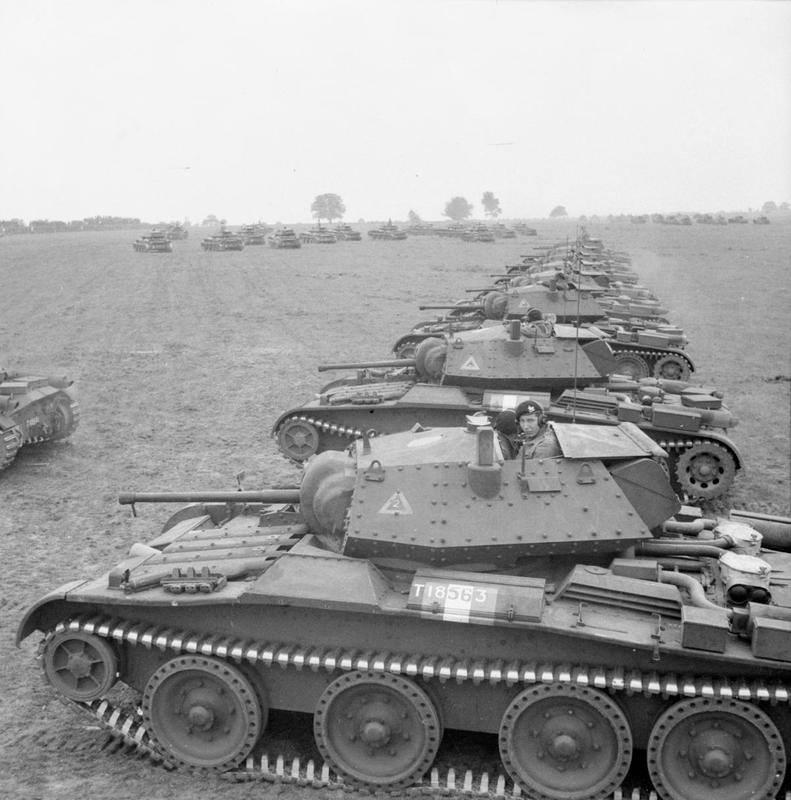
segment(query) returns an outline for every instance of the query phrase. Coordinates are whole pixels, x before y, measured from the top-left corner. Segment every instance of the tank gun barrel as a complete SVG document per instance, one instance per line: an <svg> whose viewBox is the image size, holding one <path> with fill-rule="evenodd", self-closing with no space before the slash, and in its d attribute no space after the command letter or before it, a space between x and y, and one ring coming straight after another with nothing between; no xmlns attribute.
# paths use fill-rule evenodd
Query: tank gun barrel
<svg viewBox="0 0 791 800"><path fill-rule="evenodd" d="M128 492L119 494L119 503L123 505L132 505L138 503L249 503L298 503L300 498L300 491L297 487L290 489L283 489L239 491L173 492Z"/></svg>
<svg viewBox="0 0 791 800"><path fill-rule="evenodd" d="M434 305L423 305L419 306L419 310L449 310L472 311L480 311L484 310L484 306L481 304L460 304L456 305L452 304L436 304Z"/></svg>
<svg viewBox="0 0 791 800"><path fill-rule="evenodd" d="M415 359L393 359L388 360L365 362L345 362L333 364L318 365L318 371L321 372L335 370L344 370L378 368L392 368L415 367L416 363Z"/></svg>

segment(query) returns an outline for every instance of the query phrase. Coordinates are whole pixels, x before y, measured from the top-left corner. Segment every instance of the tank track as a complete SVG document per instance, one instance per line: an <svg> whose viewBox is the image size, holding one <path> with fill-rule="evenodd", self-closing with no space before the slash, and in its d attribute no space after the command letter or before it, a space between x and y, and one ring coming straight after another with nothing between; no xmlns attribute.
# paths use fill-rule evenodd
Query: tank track
<svg viewBox="0 0 791 800"><path fill-rule="evenodd" d="M65 632L82 632L133 645L185 653L193 653L241 662L313 670L369 671L448 681L514 685L544 683L573 684L629 694L660 695L664 697L734 699L749 702L790 703L791 686L755 681L732 681L715 677L649 673L619 668L564 664L558 665L483 659L475 661L430 656L364 652L352 650L301 647L294 644L231 639L216 635L201 636L187 632L104 617L85 615L59 623L50 635Z"/></svg>
<svg viewBox="0 0 791 800"><path fill-rule="evenodd" d="M241 641L214 635L202 635L100 616L81 615L60 623L40 643L37 655L40 662L48 639L60 632L82 632L137 646L184 653L195 653L241 662L319 671L352 670L387 672L428 679L465 681L514 684L559 683L582 685L619 692L676 697L732 698L744 701L787 703L791 701L791 686L758 682L734 682L702 676L663 676L619 669L515 662L507 665L498 660L465 661L428 656L405 656L388 653L364 653L340 649L308 649L283 643ZM317 788L351 789L332 771L326 763L318 767L312 759L293 758L289 765L283 756L249 755L243 767L220 774L224 780L236 782L265 781ZM443 776L435 766L423 781L405 790L377 792L388 796L411 797L420 794L459 797L479 796L513 798L524 798L522 790L500 774L493 781L488 772L475 776L472 771L449 768ZM171 770L176 766L155 749L144 726L140 707L126 711L105 698L86 702L63 699L64 703L97 720L113 738L120 739L127 748ZM612 800L657 800L655 790L621 787L612 792ZM776 800L791 800L791 790L779 793Z"/></svg>
<svg viewBox="0 0 791 800"><path fill-rule="evenodd" d="M22 443L22 437L18 428L15 426L0 431L0 471L4 470L13 462Z"/></svg>
<svg viewBox="0 0 791 800"><path fill-rule="evenodd" d="M639 355L648 358L658 358L667 354L669 350L657 349L648 349L644 350L625 347L621 350L618 346L621 342L616 342L610 341L610 346L616 354L621 353ZM685 354L676 352L674 349L670 349L669 354L676 355L683 358L690 364L689 358Z"/></svg>
<svg viewBox="0 0 791 800"><path fill-rule="evenodd" d="M309 423L315 426L320 432L327 433L352 439L363 438L364 432L359 429L348 426L344 426L328 422L319 418L314 417L307 415L295 415L290 416L284 420L278 428L278 432L288 423L295 420Z"/></svg>

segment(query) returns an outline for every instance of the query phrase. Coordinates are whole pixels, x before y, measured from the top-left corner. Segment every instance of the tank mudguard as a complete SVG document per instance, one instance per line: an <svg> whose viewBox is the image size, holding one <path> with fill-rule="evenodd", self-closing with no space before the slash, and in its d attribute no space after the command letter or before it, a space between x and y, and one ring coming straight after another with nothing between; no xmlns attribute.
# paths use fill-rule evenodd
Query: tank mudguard
<svg viewBox="0 0 791 800"><path fill-rule="evenodd" d="M688 438L693 441L714 441L725 449L733 456L737 469L744 469L743 460L739 451L733 441L724 435L710 430L703 430L695 433L678 433L680 437ZM664 429L655 427L656 439L660 438L658 432L671 429Z"/></svg>
<svg viewBox="0 0 791 800"><path fill-rule="evenodd" d="M52 627L59 621L67 616L71 605L68 601L68 594L86 583L86 580L73 580L46 594L27 610L18 627L15 640L17 647L26 638L37 630L45 631Z"/></svg>

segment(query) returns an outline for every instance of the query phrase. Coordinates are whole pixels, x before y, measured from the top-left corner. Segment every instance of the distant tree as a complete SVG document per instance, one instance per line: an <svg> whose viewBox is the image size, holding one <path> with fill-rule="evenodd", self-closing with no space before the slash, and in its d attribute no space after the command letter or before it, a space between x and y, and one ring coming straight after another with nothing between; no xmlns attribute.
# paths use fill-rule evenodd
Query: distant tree
<svg viewBox="0 0 791 800"><path fill-rule="evenodd" d="M311 206L311 215L319 221L326 218L330 224L334 219L342 219L346 209L344 203L339 195L332 193L327 193L316 196Z"/></svg>
<svg viewBox="0 0 791 800"><path fill-rule="evenodd" d="M565 207L561 205L557 205L550 213L550 218L563 217L569 216L568 215Z"/></svg>
<svg viewBox="0 0 791 800"><path fill-rule="evenodd" d="M768 201L763 204L761 209L764 214L769 214L773 213L777 211L777 204L773 201Z"/></svg>
<svg viewBox="0 0 791 800"><path fill-rule="evenodd" d="M412 224L418 224L422 222L420 217L414 210L410 210L408 214L408 221Z"/></svg>
<svg viewBox="0 0 791 800"><path fill-rule="evenodd" d="M502 211L500 207L499 199L495 197L491 191L485 191L481 199L481 203L484 208L485 214L493 219L495 219L501 215Z"/></svg>
<svg viewBox="0 0 791 800"><path fill-rule="evenodd" d="M791 209L791 207L787 201L784 201L780 203L779 208L780 211L787 212Z"/></svg>
<svg viewBox="0 0 791 800"><path fill-rule="evenodd" d="M444 215L457 222L466 219L472 214L473 206L464 197L456 196L446 203Z"/></svg>

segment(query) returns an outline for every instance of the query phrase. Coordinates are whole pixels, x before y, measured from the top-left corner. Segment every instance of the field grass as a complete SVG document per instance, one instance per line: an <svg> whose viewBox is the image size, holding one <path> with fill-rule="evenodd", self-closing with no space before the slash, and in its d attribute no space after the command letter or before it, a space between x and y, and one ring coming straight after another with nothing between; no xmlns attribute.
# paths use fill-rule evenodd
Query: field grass
<svg viewBox="0 0 791 800"><path fill-rule="evenodd" d="M131 232L17 236L0 238L0 359L7 368L43 374L66 374L76 381L82 412L81 425L67 443L23 450L12 467L0 476L0 555L3 567L0 679L0 795L43 798L75 796L78 791L97 797L195 797L189 776L172 776L147 764L42 744L41 733L53 729L56 740L89 741L96 734L41 685L33 660L33 640L16 651L11 638L23 609L44 592L74 578L96 575L124 556L133 542L152 538L166 512L149 506L136 518L116 503L121 490L235 489L237 473L244 472L245 489L296 483L300 472L280 456L269 432L279 413L308 399L324 380L316 366L333 361L388 358L393 341L424 316L419 303L454 301L532 249L576 236L575 222L536 222L540 236L486 244L422 237L400 242L369 241L306 246L296 252L249 246L243 252L203 253L197 231L163 255L134 253ZM629 252L640 278L671 308L670 320L684 328L698 369L694 380L720 387L741 424L731 432L746 464L723 505L790 515L791 387L791 307L790 220L763 226L665 226L616 223L587 226L607 246ZM247 787L221 787L225 797L261 796ZM75 760L86 778L72 776Z"/></svg>

